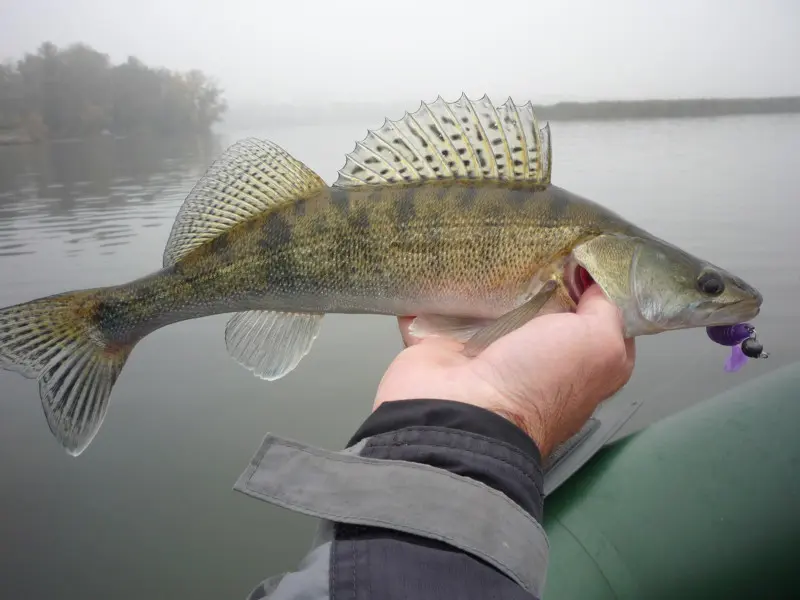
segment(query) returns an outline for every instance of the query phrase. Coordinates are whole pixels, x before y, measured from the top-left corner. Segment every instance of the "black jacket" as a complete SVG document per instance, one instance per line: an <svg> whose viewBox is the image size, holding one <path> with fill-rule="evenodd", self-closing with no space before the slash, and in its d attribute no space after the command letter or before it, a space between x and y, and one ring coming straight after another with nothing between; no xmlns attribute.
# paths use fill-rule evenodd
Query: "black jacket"
<svg viewBox="0 0 800 600"><path fill-rule="evenodd" d="M374 600L539 600L544 584L548 554L547 538L540 524L543 506L541 456L533 441L512 423L488 411L462 403L438 400L410 400L384 403L363 424L343 452L330 452L268 435L235 487L250 496L323 519L312 549L295 572L275 576L261 583L250 595L250 600Z"/></svg>

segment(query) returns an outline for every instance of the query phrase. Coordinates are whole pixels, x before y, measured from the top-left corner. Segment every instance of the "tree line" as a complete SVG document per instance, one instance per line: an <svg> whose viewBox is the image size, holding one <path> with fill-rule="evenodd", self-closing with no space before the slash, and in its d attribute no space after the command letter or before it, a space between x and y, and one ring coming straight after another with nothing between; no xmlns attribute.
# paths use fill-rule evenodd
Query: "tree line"
<svg viewBox="0 0 800 600"><path fill-rule="evenodd" d="M134 56L115 66L108 56L80 42L61 49L47 41L34 53L28 53L20 60L0 65L0 133L23 135L34 141L58 138L82 137L103 133L122 135L148 131L173 135L208 132L215 122L219 121L227 108L221 89L201 71L176 72L163 68L149 67Z"/></svg>
<svg viewBox="0 0 800 600"><path fill-rule="evenodd" d="M788 114L800 112L800 96L785 97L739 98L717 98L611 101L585 102L563 102L553 105L537 107L537 115L540 119L557 120L608 120L710 117L734 115L771 114Z"/></svg>

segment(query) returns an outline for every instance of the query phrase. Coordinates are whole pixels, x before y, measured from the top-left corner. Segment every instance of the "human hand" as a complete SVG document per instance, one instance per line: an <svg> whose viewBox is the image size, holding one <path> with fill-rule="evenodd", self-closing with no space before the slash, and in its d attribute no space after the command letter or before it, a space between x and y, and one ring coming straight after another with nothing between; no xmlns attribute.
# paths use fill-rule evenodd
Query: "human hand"
<svg viewBox="0 0 800 600"><path fill-rule="evenodd" d="M535 441L543 457L580 430L599 404L622 388L632 376L635 359L634 339L624 340L620 313L594 283L581 297L576 313L549 314L537 318L493 343L475 358L468 358L461 351L464 345L452 339L432 337L419 340L407 331L414 317L403 317L398 320L406 347L390 365L378 387L374 408L388 401L421 398L460 401L490 410L512 421Z"/></svg>

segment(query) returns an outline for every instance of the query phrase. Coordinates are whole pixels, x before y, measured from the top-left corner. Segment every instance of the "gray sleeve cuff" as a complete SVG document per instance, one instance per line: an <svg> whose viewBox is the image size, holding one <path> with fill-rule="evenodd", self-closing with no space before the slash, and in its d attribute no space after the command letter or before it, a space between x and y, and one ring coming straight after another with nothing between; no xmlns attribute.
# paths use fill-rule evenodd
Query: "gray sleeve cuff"
<svg viewBox="0 0 800 600"><path fill-rule="evenodd" d="M386 528L444 542L489 563L536 597L541 597L544 587L549 548L546 535L538 522L501 492L471 478L463 477L429 465L404 461L367 458L359 454L368 439L343 452L331 452L268 435L235 486L236 490L264 501L295 511L334 522Z"/></svg>

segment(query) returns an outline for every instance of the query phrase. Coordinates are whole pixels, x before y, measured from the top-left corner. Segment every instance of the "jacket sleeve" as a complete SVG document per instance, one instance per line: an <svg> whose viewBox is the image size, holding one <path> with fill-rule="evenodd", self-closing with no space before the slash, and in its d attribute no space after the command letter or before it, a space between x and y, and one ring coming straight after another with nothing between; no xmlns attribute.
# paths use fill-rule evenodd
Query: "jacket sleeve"
<svg viewBox="0 0 800 600"><path fill-rule="evenodd" d="M312 550L295 571L263 581L250 595L250 600L266 598L273 600L438 600L442 598L524 600L541 599L548 558L548 541L540 524L543 504L541 457L534 443L517 426L489 411L462 403L439 400L412 400L384 403L364 422L343 452L331 452L268 435L236 485L237 490L264 501L322 519Z"/></svg>

